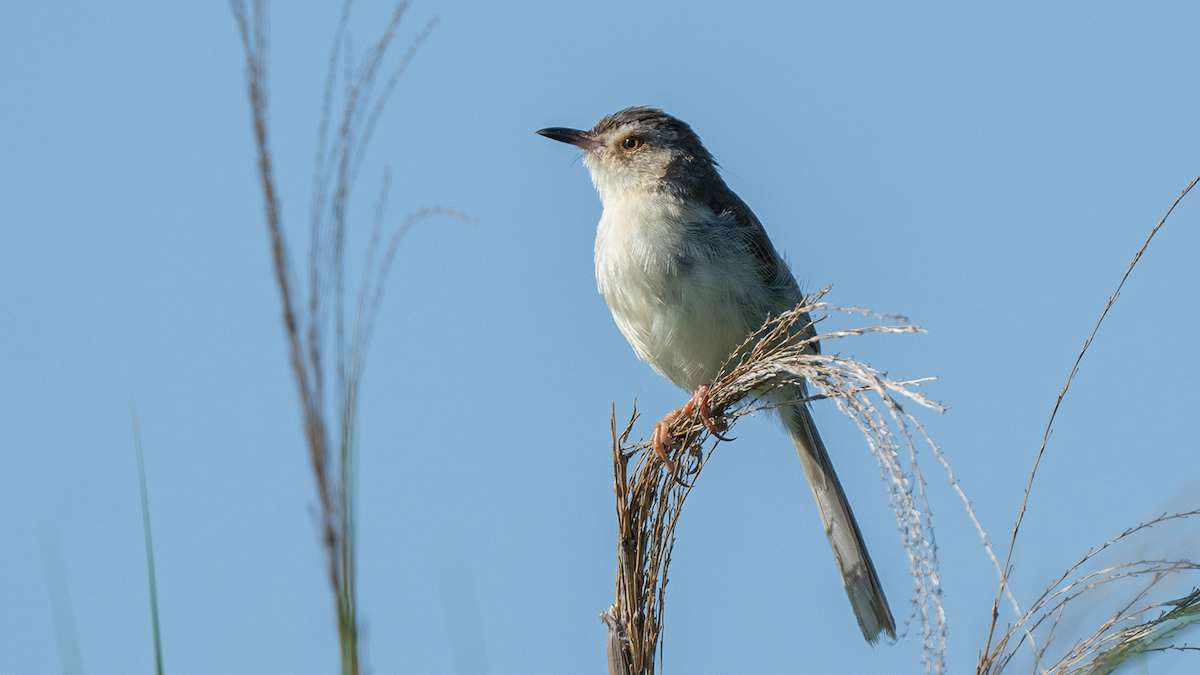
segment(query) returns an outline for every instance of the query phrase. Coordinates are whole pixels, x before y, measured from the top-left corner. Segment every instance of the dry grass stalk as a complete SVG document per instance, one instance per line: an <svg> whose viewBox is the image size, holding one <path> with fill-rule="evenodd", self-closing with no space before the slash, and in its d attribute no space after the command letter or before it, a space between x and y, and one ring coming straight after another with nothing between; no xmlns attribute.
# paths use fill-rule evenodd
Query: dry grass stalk
<svg viewBox="0 0 1200 675"><path fill-rule="evenodd" d="M710 405L714 417L731 425L739 418L762 408L757 399L781 387L807 386L816 392L804 400L831 398L858 425L876 456L895 511L915 580L912 618L919 617L928 671L944 673L945 626L931 517L910 429L916 428L940 459L940 452L902 402L909 401L940 412L944 409L913 389L929 379L896 381L869 365L833 354L812 354L811 343L850 337L871 333L907 333L921 330L913 325L877 325L816 335L815 327L833 311L849 311L888 319L864 310L834 307L819 301L828 289L823 289L791 311L769 321L740 347L710 387ZM678 468L673 477L646 442L628 443L636 411L619 434L613 412L612 425L614 467L619 535L616 603L603 616L610 629L610 673L625 672L650 675L655 671L655 653L661 637L664 596L676 525L684 502L719 440L705 452L702 448L710 436L697 416L680 417L670 427L674 446L671 459ZM813 335L804 341L794 337L801 334ZM810 319L810 313L822 314L815 322ZM637 458L631 475L628 463Z"/></svg>
<svg viewBox="0 0 1200 675"><path fill-rule="evenodd" d="M1178 204L1200 180L1199 176L1185 187L1159 222L1153 227L1142 246L1135 254L1078 355L1051 412L1026 488L1018 516L1015 521L1005 562L1001 567L992 555L999 576L998 592L992 606L991 619L986 645L980 654L976 669L977 675L998 675L1007 667L1020 644L1027 642L1033 654L1033 672L1066 673L1108 673L1127 657L1146 650L1152 642L1161 641L1166 636L1154 630L1163 619L1155 619L1117 631L1116 626L1129 622L1141 613L1170 603L1159 603L1133 611L1122 611L1107 621L1089 637L1078 642L1068 654L1047 669L1042 664L1055 627L1067 602L1078 597L1082 593L1113 581L1150 575L1153 581L1136 597L1140 599L1161 577L1182 571L1197 569L1196 564L1188 560L1141 561L1123 564L1097 572L1065 585L1065 581L1096 554L1125 537L1163 521L1194 515L1196 511L1164 516L1129 530L1085 557L1066 571L1026 613L1021 611L1008 583L1012 570L1012 556L1038 468L1052 432L1053 423L1083 358L1126 281L1157 233ZM994 645L1001 597L1008 597L1018 619ZM1197 621L1199 612L1188 613L1196 603L1195 599L1172 610L1185 624ZM1050 625L1042 647L1038 646L1032 631L1050 619ZM1018 631L1022 635L1011 649L1007 648ZM991 556L991 549L984 537L984 544ZM1144 641L1145 636L1154 636L1150 643Z"/></svg>
<svg viewBox="0 0 1200 675"><path fill-rule="evenodd" d="M1110 641L1116 644L1093 657L1086 670L1074 670L1085 675L1106 675L1134 655L1152 651L1181 650L1194 651L1199 649L1194 647L1168 645L1160 647L1156 645L1171 639L1184 628L1200 620L1200 590L1194 590L1185 597L1153 605L1149 609L1172 606L1169 611L1163 611L1156 618L1116 633Z"/></svg>
<svg viewBox="0 0 1200 675"><path fill-rule="evenodd" d="M418 221L441 210L423 210L408 218L392 235L388 246L380 254L381 234L390 175L386 168L353 318L345 307L345 252L347 217L351 193L378 118L400 75L435 24L431 22L416 36L377 94L374 90L386 55L409 3L400 2L378 40L367 50L361 63L355 65L347 35L352 0L345 0L330 54L312 193L307 299L295 276L284 230L268 140L268 18L265 0L254 0L249 11L244 0L230 0L246 57L246 75L268 229L293 374L296 378L308 451L317 489L320 538L326 553L326 573L334 594L343 674L356 675L360 669L355 577L354 456L358 395L365 359L388 271L401 238ZM344 77L340 120L332 135L329 131L339 74ZM329 351L336 367L336 397L331 405L326 400Z"/></svg>
<svg viewBox="0 0 1200 675"><path fill-rule="evenodd" d="M996 675L1005 671L1023 644L1036 632L1040 645L1034 642L1032 671L1055 675L1102 675L1110 672L1131 656L1148 651L1172 648L1168 646L1156 647L1187 626L1200 621L1200 591L1177 600L1146 604L1146 597L1152 588L1182 572L1200 571L1200 564L1184 559L1149 559L1113 564L1085 573L1079 571L1113 546L1154 527L1200 514L1199 510L1163 515L1132 528L1088 553L1056 579L1000 638L989 653L980 655L980 675ZM1139 579L1146 581L1134 590L1132 598L1123 602L1088 636L1077 640L1052 661L1049 648L1059 641L1056 631L1069 609L1090 612L1101 599L1096 595L1100 590ZM1140 621L1140 615L1168 606L1173 608L1148 621Z"/></svg>

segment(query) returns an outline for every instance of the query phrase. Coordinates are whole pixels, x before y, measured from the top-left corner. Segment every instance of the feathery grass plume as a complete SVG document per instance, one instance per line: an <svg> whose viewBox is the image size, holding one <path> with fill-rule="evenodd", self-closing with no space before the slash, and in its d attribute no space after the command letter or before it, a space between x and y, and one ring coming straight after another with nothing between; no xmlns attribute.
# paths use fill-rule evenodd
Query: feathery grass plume
<svg viewBox="0 0 1200 675"><path fill-rule="evenodd" d="M1005 562L1002 567L992 555L999 577L998 591L991 609L991 620L985 647L980 652L976 670L977 675L998 675L1009 665L1021 644L1028 643L1033 659L1033 672L1069 675L1102 675L1110 672L1132 655L1146 652L1181 648L1162 644L1185 627L1200 621L1200 600L1195 592L1180 600L1156 603L1134 609L1161 579L1182 572L1200 569L1200 565L1187 559L1144 560L1117 564L1067 581L1086 563L1113 544L1154 525L1199 514L1200 510L1165 515L1132 528L1084 556L1045 591L1028 611L1022 612L1009 584L1013 569L1012 557L1037 471L1051 435L1054 421L1082 360L1122 288L1154 237L1178 204L1200 180L1198 176L1185 187L1159 222L1153 227L1142 246L1135 254L1112 295L1108 299L1090 335L1085 341L1055 402L1030 474L1019 513L1015 521ZM1043 665L1056 628L1069 602L1116 581L1149 577L1149 581L1128 605L1124 606L1088 637L1078 640L1065 654L1048 667ZM1018 619L996 640L1000 601L1007 596ZM1137 622L1141 613L1170 605L1175 608L1150 621ZM1044 624L1048 625L1040 647L1033 632ZM992 552L984 537L984 545Z"/></svg>
<svg viewBox="0 0 1200 675"><path fill-rule="evenodd" d="M834 354L812 354L811 343L877 333L907 333L921 330L906 323L840 330L818 335L815 327L833 311L857 313L881 319L898 319L855 308L841 308L819 301L828 288L806 298L797 308L769 320L736 351L709 388L709 402L713 417L731 425L740 417L765 407L758 399L778 389L806 383L812 393L805 401L829 398L859 427L878 461L910 561L915 582L909 623L918 616L927 672L944 673L946 631L931 515L911 430L915 428L944 464L939 450L903 403L908 401L940 412L945 409L913 389L932 378L896 381L871 366ZM671 459L678 468L672 476L646 442L628 442L637 411L619 434L614 411L611 423L619 538L616 602L602 617L609 628L610 675L621 672L650 675L655 672L655 652L661 638L665 590L676 525L685 500L720 439L715 439L706 453L702 448L710 436L697 415L677 418L671 425ZM795 336L807 333L814 336L800 341ZM636 458L632 475L628 462Z"/></svg>
<svg viewBox="0 0 1200 675"><path fill-rule="evenodd" d="M246 78L275 274L280 292L291 366L297 383L306 440L319 501L319 536L325 550L328 580L334 593L343 674L357 675L360 659L355 571L354 460L357 403L362 373L385 282L400 239L417 222L436 213L456 214L444 209L424 209L410 216L395 230L381 255L381 235L391 172L385 169L362 278L352 316L345 306L345 242L350 197L376 123L401 74L435 25L436 18L419 31L377 92L376 88L385 59L409 3L400 1L379 38L369 47L357 65L346 34L353 0L345 0L330 51L312 190L307 296L296 278L286 240L268 140L268 20L265 0L254 0L249 11L244 0L230 0L246 57ZM327 403L328 352L332 351L337 398ZM341 93L341 112L334 129L335 90Z"/></svg>

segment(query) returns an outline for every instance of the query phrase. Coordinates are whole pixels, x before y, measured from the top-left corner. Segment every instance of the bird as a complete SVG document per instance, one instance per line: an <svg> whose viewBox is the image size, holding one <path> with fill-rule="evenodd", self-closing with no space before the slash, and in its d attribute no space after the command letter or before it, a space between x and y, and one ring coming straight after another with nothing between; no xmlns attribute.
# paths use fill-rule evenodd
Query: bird
<svg viewBox="0 0 1200 675"><path fill-rule="evenodd" d="M677 386L693 394L689 402L656 425L651 444L666 464L670 420L698 411L709 431L718 435L725 427L711 420L707 406L708 387L732 353L769 318L796 308L803 298L800 287L755 214L724 182L715 159L689 125L655 107L630 107L602 118L590 131L552 126L535 133L579 148L604 208L596 230L595 259L597 286L617 326L640 359ZM884 635L895 639L895 624L882 586L848 501L809 410L803 383L773 395L772 401L793 443L814 497L846 591L864 638L872 645ZM811 322L801 317L796 341L816 336ZM819 345L812 339L811 349L819 354Z"/></svg>

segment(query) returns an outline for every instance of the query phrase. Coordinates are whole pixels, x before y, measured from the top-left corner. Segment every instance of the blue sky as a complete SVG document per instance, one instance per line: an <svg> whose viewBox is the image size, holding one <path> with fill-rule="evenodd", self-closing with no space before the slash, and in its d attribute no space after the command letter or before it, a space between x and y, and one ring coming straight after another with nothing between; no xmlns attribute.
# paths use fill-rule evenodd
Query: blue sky
<svg viewBox="0 0 1200 675"><path fill-rule="evenodd" d="M426 220L402 243L367 363L360 423L360 591L373 673L605 673L600 612L612 602L615 551L608 413L637 404L649 419L681 404L686 396L634 358L595 290L591 256L600 204L574 150L533 134L545 126L585 127L627 105L656 105L690 122L810 290L832 284L829 301L907 315L928 333L865 339L836 348L900 377L938 376L926 392L951 410L920 415L952 463L993 542L1006 541L1046 420L1075 356L1136 249L1182 188L1200 172L1195 59L1200 10L1194 3L560 3L414 2L399 35L409 37L434 15L442 20L403 78L375 134L352 212L360 251L383 165L394 170L390 223L423 206L454 207L478 220ZM60 672L51 598L67 596L84 673L149 672L153 664L129 400L139 408L154 529L165 657L168 673L335 672L337 636L309 510L313 498L261 211L238 37L226 3L41 3L0 9L0 442L0 671ZM1137 267L1087 357L1058 418L1015 557L1014 593L1026 602L1090 548L1163 511L1197 507L1196 344L1200 194L1184 199ZM684 511L667 595L666 672L923 672L915 642L869 648L860 637L789 441L761 418L738 424L736 442L721 448ZM272 8L272 140L289 234L302 243L326 58L339 7L331 2ZM984 639L996 577L958 500L930 457L925 464L938 536L952 672L970 671ZM897 614L905 615L912 580L878 472L863 440L830 404L815 411ZM361 1L350 29L359 50L376 35L391 7ZM1190 672L1193 655L1154 656L1151 673Z"/></svg>

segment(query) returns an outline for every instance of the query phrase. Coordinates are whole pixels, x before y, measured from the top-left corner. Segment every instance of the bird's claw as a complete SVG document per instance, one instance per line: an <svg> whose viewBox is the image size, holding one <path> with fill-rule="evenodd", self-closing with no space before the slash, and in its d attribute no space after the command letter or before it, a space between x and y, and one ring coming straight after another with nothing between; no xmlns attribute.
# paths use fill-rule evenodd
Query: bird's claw
<svg viewBox="0 0 1200 675"><path fill-rule="evenodd" d="M674 476L676 465L670 458L669 449L673 447L670 426L681 416L688 416L697 413L706 430L717 439L728 442L735 439L722 435L728 428L728 423L723 419L714 419L708 404L708 395L710 387L706 384L699 387L685 405L669 413L656 423L651 438L652 449L668 471Z"/></svg>
<svg viewBox="0 0 1200 675"><path fill-rule="evenodd" d="M705 384L699 387L688 402L681 410L683 415L688 415L698 411L700 419L707 431L716 438L726 441L731 440L720 435L728 429L726 420L713 418L708 402L709 385Z"/></svg>
<svg viewBox="0 0 1200 675"><path fill-rule="evenodd" d="M671 441L670 426L681 413L682 408L673 411L656 423L651 438L652 447L656 455L664 465L668 472L674 474L675 470L675 463L670 459L669 452Z"/></svg>

